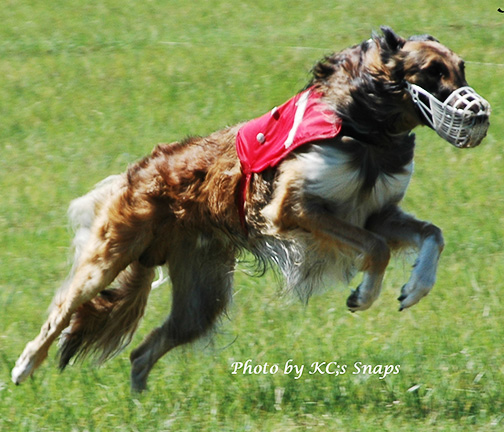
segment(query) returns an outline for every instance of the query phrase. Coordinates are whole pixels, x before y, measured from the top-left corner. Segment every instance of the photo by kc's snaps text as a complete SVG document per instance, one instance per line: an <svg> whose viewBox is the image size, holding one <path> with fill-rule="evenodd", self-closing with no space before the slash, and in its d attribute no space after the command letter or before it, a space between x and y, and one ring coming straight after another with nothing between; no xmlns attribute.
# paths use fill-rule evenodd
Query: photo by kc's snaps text
<svg viewBox="0 0 504 432"><path fill-rule="evenodd" d="M234 361L231 365L231 374L236 375L270 375L281 374L294 376L294 379L300 379L305 373L309 375L325 375L337 377L347 374L350 375L377 375L379 379L383 379L390 375L397 375L400 371L400 365L365 364L361 361L357 361L350 365L337 362L338 361L319 361L311 363L309 366L303 364L299 365L294 363L292 359L287 360L282 368L278 363L271 364L267 362L258 364L249 359L244 362Z"/></svg>

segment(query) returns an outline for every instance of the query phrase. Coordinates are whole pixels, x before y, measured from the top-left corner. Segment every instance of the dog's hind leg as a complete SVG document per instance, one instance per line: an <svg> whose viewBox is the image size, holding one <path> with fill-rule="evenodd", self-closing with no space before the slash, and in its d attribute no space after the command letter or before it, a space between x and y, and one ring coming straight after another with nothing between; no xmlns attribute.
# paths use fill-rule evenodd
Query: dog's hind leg
<svg viewBox="0 0 504 432"><path fill-rule="evenodd" d="M435 282L438 263L441 253L444 247L444 242L441 230L436 226L430 223L421 221L403 212L396 206L392 206L375 215L368 220L366 227L373 232L385 238L388 244L392 249L411 248L417 249L419 253L409 280L402 288L400 298L400 310L413 306L429 293Z"/></svg>
<svg viewBox="0 0 504 432"><path fill-rule="evenodd" d="M72 315L80 305L91 299L108 286L120 272L129 264L128 259L114 254L111 250L112 246L109 241L101 244L97 249L83 254L81 262L76 268L74 275L67 289L58 295L58 299L54 303L48 318L43 325L39 334L34 340L28 343L24 351L17 361L12 373L12 379L17 385L33 373L33 372L46 357L51 344L69 324Z"/></svg>
<svg viewBox="0 0 504 432"><path fill-rule="evenodd" d="M133 212L127 213L120 198L115 204L104 210L92 228L90 235L73 269L73 273L65 289L57 293L47 320L36 338L28 344L17 362L12 372L12 380L18 384L31 375L45 358L52 343L69 324L73 313L84 303L90 300L107 287L135 258L150 240L147 223L138 218ZM122 212L117 212L118 207Z"/></svg>
<svg viewBox="0 0 504 432"><path fill-rule="evenodd" d="M235 257L234 250L216 239L203 239L188 235L172 243L174 253L170 254L168 261L173 292L171 314L164 324L151 332L145 339L140 346L131 353L131 383L133 391L141 391L145 389L149 372L157 361L161 357L170 350L180 345L193 341L209 332L220 315L225 309L230 299L231 295Z"/></svg>

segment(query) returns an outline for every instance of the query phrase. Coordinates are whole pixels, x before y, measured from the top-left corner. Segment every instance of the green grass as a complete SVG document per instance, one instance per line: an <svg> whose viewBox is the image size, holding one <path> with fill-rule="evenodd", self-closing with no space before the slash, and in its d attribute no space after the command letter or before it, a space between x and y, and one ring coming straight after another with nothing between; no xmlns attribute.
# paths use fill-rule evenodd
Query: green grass
<svg viewBox="0 0 504 432"><path fill-rule="evenodd" d="M6 0L0 9L0 431L194 431L388 430L395 431L430 430L449 431L500 430L504 427L503 306L501 298L504 276L504 152L499 142L504 130L502 113L504 105L502 28L504 17L489 2L419 0L408 4L392 2L246 0L241 2L130 1L44 2ZM431 33L466 58L468 81L493 104L492 126L488 137L479 148L463 152L448 145L429 130L418 130L416 172L403 207L421 218L434 221L444 229L447 244L434 291L413 309L398 314L396 296L409 273L409 262L393 261L377 305L365 313L349 314L345 307L346 289L336 289L313 299L307 307L277 296L277 285L271 273L260 279L237 273L234 306L213 338L169 354L160 361L150 376L150 391L139 396L130 396L128 350L99 369L89 362L57 372L54 348L33 379L16 388L10 381L10 371L26 342L36 336L56 288L65 275L69 237L65 213L69 201L109 174L123 171L128 164L149 152L157 142L176 140L190 134L203 134L263 113L304 86L311 65L324 54L362 41L382 24L390 25L401 34ZM256 364L285 364L288 359L307 368L314 362L331 361L349 365L347 374L336 376L304 373L300 379L284 375L232 375L231 363L250 359ZM166 317L170 302L169 285L153 292L145 318L133 342L133 346ZM384 378L350 374L354 362L401 365L400 373Z"/></svg>

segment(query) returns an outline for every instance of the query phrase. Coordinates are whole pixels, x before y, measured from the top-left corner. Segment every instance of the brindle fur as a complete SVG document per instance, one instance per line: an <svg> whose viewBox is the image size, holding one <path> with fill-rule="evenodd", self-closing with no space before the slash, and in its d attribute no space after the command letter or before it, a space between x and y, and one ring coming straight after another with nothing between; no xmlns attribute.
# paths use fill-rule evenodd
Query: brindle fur
<svg viewBox="0 0 504 432"><path fill-rule="evenodd" d="M242 226L237 207L241 170L235 147L235 140L239 125L210 134L156 147L150 156L131 166L125 174L111 177L87 195L72 203L70 211L78 226L75 263L67 283L56 295L50 314L38 337L27 345L13 372L13 380L19 382L32 374L46 356L51 344L64 329L60 345L62 369L73 357L93 353L104 360L123 348L130 340L143 313L153 278L153 268L162 264L168 266L173 292L172 312L166 322L148 335L142 344L131 353L133 390L145 390L149 372L158 359L172 348L199 338L210 330L230 300L236 255L245 249L252 252L260 263L276 263L285 276L286 286L306 301L328 276L348 282L358 270L364 272L363 282L348 296L347 305L351 311L367 310L378 296L391 251L403 248L415 248L419 254L410 279L401 290L400 309L412 306L428 293L434 284L438 259L444 245L440 228L401 212L399 207L412 173L414 140L411 130L425 122L404 90L404 80L420 85L442 100L454 90L466 84L462 59L430 36L417 36L406 41L384 26L383 34L326 58L315 66L311 83L324 95L322 100L342 118L344 128L337 138L304 146L287 157L278 167L253 176L245 207L246 232ZM118 287L106 289L115 279Z"/></svg>

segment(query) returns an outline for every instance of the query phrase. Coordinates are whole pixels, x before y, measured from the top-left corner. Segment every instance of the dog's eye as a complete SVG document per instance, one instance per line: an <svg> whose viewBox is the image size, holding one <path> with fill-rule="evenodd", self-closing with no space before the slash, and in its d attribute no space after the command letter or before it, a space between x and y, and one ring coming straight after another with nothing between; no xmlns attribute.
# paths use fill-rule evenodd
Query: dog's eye
<svg viewBox="0 0 504 432"><path fill-rule="evenodd" d="M465 62L463 61L461 61L459 67L460 67L460 71L463 76L465 73Z"/></svg>
<svg viewBox="0 0 504 432"><path fill-rule="evenodd" d="M432 77L436 78L440 78L448 75L448 71L446 67L443 63L440 62L434 61L426 68L426 72Z"/></svg>

